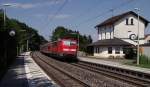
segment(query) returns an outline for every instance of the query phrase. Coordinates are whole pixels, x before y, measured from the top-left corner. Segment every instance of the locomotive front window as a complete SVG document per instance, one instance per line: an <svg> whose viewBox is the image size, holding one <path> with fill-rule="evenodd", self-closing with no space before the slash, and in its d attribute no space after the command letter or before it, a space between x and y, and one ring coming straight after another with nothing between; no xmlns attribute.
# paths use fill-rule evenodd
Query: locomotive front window
<svg viewBox="0 0 150 87"><path fill-rule="evenodd" d="M76 45L77 44L76 41L66 40L64 40L63 43L63 45L69 46L72 45Z"/></svg>
<svg viewBox="0 0 150 87"><path fill-rule="evenodd" d="M70 41L66 40L64 42L63 40L63 45L70 46Z"/></svg>
<svg viewBox="0 0 150 87"><path fill-rule="evenodd" d="M77 44L76 41L72 41L71 40L70 45L76 45Z"/></svg>

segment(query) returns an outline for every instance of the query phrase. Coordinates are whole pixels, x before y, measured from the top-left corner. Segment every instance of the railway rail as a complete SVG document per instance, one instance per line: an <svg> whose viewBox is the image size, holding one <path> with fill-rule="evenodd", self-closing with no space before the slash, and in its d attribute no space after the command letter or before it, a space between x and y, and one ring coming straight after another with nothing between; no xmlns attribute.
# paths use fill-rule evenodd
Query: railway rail
<svg viewBox="0 0 150 87"><path fill-rule="evenodd" d="M87 62L83 62L73 63L70 64L58 61L57 61L42 54L38 52L33 52L35 53L32 53L33 58L45 71L48 75L54 79L55 79L56 83L57 81L59 85L63 87L148 87L148 84L144 82L144 83L138 80L131 78L125 77L122 75L118 73L118 74L115 73L110 70L110 73L108 69L105 70L104 67L100 69L100 65ZM137 84L136 84L137 82L140 83L141 84ZM125 80L128 79L130 80ZM131 81L132 80L134 81Z"/></svg>
<svg viewBox="0 0 150 87"><path fill-rule="evenodd" d="M65 72L61 71L63 70L57 69L54 65L53 67L50 63L53 61L49 62L47 61L42 58L41 57L39 54L35 53L31 53L32 56L35 61L36 63L37 61L37 65L38 63L40 67L51 77L62 87L87 87L89 86L83 83L77 79L73 78L75 77L70 76Z"/></svg>
<svg viewBox="0 0 150 87"><path fill-rule="evenodd" d="M114 78L120 80L127 82L130 84L131 84L142 87L150 87L150 77L149 79L150 75L145 73L144 73L131 70L130 70L119 68L114 67L100 64L93 63L89 62L81 61L80 62L72 64L73 65L77 66L78 67L86 69L91 71L96 72L100 74L102 74L106 76Z"/></svg>

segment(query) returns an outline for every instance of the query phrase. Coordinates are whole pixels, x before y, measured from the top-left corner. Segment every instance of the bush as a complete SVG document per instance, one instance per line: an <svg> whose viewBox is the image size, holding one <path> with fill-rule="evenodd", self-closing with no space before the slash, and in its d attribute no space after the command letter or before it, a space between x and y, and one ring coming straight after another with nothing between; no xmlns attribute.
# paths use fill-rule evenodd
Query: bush
<svg viewBox="0 0 150 87"><path fill-rule="evenodd" d="M128 48L124 49L124 51L126 60L127 59L135 59L136 57L136 50L132 48Z"/></svg>

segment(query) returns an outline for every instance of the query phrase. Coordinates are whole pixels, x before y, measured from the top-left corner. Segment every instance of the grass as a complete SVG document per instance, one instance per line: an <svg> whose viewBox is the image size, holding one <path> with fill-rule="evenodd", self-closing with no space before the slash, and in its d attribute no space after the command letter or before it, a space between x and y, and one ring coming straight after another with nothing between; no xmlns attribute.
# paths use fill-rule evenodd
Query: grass
<svg viewBox="0 0 150 87"><path fill-rule="evenodd" d="M149 68L150 70L150 58L144 55L140 55L140 61L139 59L140 63L138 66L136 63L136 61L132 62L127 62L123 64L134 66L145 68Z"/></svg>
<svg viewBox="0 0 150 87"><path fill-rule="evenodd" d="M143 68L149 68L150 70L150 64L141 64L139 65L135 65Z"/></svg>
<svg viewBox="0 0 150 87"><path fill-rule="evenodd" d="M127 62L123 64L127 65L136 66L136 67L149 68L150 70L150 64L141 64L137 65L136 63L131 62Z"/></svg>

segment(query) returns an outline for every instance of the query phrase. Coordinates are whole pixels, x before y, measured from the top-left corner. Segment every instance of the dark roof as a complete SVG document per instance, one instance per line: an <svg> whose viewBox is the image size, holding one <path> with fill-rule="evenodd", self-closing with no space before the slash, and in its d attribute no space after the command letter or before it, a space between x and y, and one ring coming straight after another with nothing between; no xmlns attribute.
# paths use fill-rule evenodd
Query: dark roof
<svg viewBox="0 0 150 87"><path fill-rule="evenodd" d="M150 46L150 43L146 43L141 45L139 46Z"/></svg>
<svg viewBox="0 0 150 87"><path fill-rule="evenodd" d="M119 20L120 19L128 15L132 14L136 16L137 17L138 16L135 12L131 11L128 12L115 16L112 17L97 25L94 27L99 27L112 24ZM139 16L140 19L144 21L146 26L148 25L149 21L144 18L141 16Z"/></svg>
<svg viewBox="0 0 150 87"><path fill-rule="evenodd" d="M145 37L146 39L149 35L150 37L150 34L146 34Z"/></svg>
<svg viewBox="0 0 150 87"><path fill-rule="evenodd" d="M93 43L88 45L89 46L129 46L133 45L129 43L117 38L113 38L115 39L111 39L99 40Z"/></svg>

